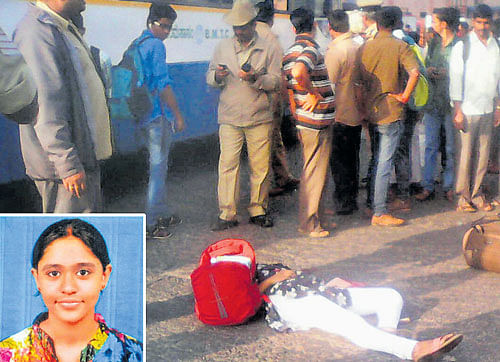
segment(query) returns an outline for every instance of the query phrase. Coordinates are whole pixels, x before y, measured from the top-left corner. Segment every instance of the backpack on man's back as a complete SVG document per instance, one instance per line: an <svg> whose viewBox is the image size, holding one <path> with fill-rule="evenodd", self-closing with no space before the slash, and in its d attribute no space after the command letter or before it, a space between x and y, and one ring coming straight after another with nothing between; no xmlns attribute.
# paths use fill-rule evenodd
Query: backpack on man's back
<svg viewBox="0 0 500 362"><path fill-rule="evenodd" d="M140 40L135 39L124 53L122 59L118 65L112 67L112 92L110 102L111 119L115 120L128 120L132 119L139 122L151 113L153 106L152 94L148 88L145 78L142 58L139 51L139 45L151 37L146 37Z"/></svg>

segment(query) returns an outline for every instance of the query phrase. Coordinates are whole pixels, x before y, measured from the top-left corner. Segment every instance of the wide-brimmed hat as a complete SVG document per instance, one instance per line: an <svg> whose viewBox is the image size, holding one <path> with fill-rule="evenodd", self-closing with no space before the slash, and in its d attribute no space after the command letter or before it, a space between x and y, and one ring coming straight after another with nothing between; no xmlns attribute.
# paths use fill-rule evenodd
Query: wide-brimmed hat
<svg viewBox="0 0 500 362"><path fill-rule="evenodd" d="M232 9L224 15L223 20L227 23L232 26L242 26L247 24L254 19L258 15L252 3L247 0L236 0L233 5Z"/></svg>

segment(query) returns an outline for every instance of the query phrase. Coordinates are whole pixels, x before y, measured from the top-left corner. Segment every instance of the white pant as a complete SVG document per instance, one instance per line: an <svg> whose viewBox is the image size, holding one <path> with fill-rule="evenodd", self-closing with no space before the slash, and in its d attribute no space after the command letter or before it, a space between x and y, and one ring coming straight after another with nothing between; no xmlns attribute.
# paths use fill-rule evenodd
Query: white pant
<svg viewBox="0 0 500 362"><path fill-rule="evenodd" d="M401 295L393 289L387 288L348 288L352 301L352 306L347 309L342 308L325 297L318 295L313 295L295 299L277 295L271 295L270 298L276 310L285 323L293 330L305 330L316 328L344 337L353 343L363 348L389 353L403 359L411 359L412 353L417 341L398 336L384 331L378 328L397 328L403 303ZM378 327L374 327L364 320L361 316L371 314L376 314L378 318Z"/></svg>

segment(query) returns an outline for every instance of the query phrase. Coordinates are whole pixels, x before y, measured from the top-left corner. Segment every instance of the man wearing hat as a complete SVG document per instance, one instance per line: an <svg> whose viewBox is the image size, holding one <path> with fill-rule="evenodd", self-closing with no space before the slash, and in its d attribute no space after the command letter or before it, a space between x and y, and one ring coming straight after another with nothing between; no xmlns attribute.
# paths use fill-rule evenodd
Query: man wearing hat
<svg viewBox="0 0 500 362"><path fill-rule="evenodd" d="M234 37L221 41L216 48L207 73L207 82L210 86L221 89L218 112L220 149L218 191L218 198L220 213L217 221L211 229L217 231L237 226L237 204L239 200L239 177L241 149L246 140L250 170L250 203L248 209L250 216L250 223L263 227L273 227L273 221L267 213L269 186L270 156L272 127L271 105L267 92L277 91L281 83L280 62L280 55L276 48L257 35L255 18L257 14L253 5L247 1L235 1L230 12L224 16L224 21L233 27Z"/></svg>
<svg viewBox="0 0 500 362"><path fill-rule="evenodd" d="M377 26L375 18L376 11L380 9L383 1L381 0L358 0L357 3L358 6L363 13L362 20L365 28L364 35L365 40L370 40L374 38L377 32Z"/></svg>

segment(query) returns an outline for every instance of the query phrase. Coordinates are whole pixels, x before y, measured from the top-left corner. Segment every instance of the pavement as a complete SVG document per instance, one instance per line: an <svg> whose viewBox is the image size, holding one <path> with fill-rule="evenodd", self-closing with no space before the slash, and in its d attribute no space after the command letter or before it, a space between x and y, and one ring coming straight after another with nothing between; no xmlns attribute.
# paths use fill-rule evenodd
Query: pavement
<svg viewBox="0 0 500 362"><path fill-rule="evenodd" d="M411 318L409 323L400 324L400 335L421 340L452 332L464 333L464 340L457 348L445 357L444 361L477 362L499 361L500 329L500 274L472 269L465 264L461 251L462 236L470 223L487 213L465 214L456 212L454 206L441 197L422 203L413 202L411 211L400 215L409 222L400 228L374 227L361 211L353 215L332 217L338 225L327 239L311 239L297 233L298 192L271 198L270 209L275 221L274 228L262 229L249 223L245 206L248 201L248 168L245 161L242 170L240 214L240 226L221 232L210 232L210 225L217 218L217 142L213 141L185 144L174 149L171 155L171 167L168 179L169 203L184 222L172 229L173 237L163 240L148 240L147 248L147 361L398 361L395 357L382 353L364 350L341 338L318 330L280 334L269 328L262 319L238 326L218 327L203 325L194 314L194 303L189 275L196 267L201 252L211 243L226 237L243 238L251 242L255 249L258 262L270 263L281 262L293 268L311 271L324 278L340 277L366 283L372 286L386 286L396 288L406 300L402 316ZM143 209L145 180L138 178L124 195L121 191L110 192L108 212L137 212ZM301 168L300 151L296 148L289 152L291 168L298 177ZM328 186L327 206L331 207L331 185ZM361 190L360 201L364 199L364 190Z"/></svg>

